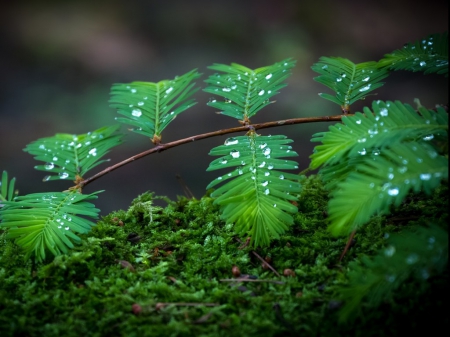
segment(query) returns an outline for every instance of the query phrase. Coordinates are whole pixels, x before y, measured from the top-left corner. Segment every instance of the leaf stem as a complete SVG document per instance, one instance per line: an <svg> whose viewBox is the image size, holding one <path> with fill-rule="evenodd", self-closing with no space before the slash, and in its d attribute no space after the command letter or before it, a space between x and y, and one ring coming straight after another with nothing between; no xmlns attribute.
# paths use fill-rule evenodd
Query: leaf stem
<svg viewBox="0 0 450 337"><path fill-rule="evenodd" d="M321 122L326 122L341 121L341 118L345 115L336 115L334 116L308 117L287 119L283 120L247 125L232 128L224 129L202 134L197 135L182 139L167 143L161 143L154 147L124 160L114 165L110 166L96 174L84 180L77 185L77 188L82 188L88 184L104 175L117 169L120 167L146 156L157 152L161 152L180 145L204 139L223 135L233 133L248 131L253 128L255 130L288 125ZM351 116L351 114L347 114L346 116Z"/></svg>

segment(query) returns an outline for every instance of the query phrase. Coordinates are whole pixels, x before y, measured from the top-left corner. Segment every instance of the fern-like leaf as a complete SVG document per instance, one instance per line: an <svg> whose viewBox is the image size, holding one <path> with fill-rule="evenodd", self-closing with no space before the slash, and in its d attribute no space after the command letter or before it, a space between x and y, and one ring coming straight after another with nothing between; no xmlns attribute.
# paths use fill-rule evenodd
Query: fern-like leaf
<svg viewBox="0 0 450 337"><path fill-rule="evenodd" d="M118 130L119 125L113 125L115 126L103 127L87 134L74 135L68 134L57 134L53 137L41 138L27 145L24 151L34 155L36 160L45 162L44 165L35 166L35 169L44 171L55 174L45 176L44 181L63 179L69 179L74 180L78 177L82 177L87 172L107 160L100 160L111 148L120 144L122 135L114 133Z"/></svg>
<svg viewBox="0 0 450 337"><path fill-rule="evenodd" d="M8 184L8 175L7 171L3 171L2 176L2 178L0 182L0 202L7 201L12 201L15 195L15 189L14 191L15 182L16 178L12 178ZM0 204L0 207L2 207L2 204Z"/></svg>
<svg viewBox="0 0 450 337"><path fill-rule="evenodd" d="M218 198L214 202L222 207L222 219L230 223L235 223L236 232L242 235L247 234L251 236L251 243L255 246L267 246L272 238L278 238L293 222L292 214L298 210L290 201L295 201L301 188L298 182L298 175L290 173L285 173L279 170L288 170L297 169L298 165L296 161L278 159L284 157L298 156L296 152L291 150L291 140L282 135L272 136L260 136L251 131L248 135L228 138L224 144L211 150L210 155L223 156L211 162L208 171L232 167L237 167L232 171L219 177L210 183L207 188L211 188L222 182L227 182L214 191L210 196Z"/></svg>
<svg viewBox="0 0 450 337"><path fill-rule="evenodd" d="M407 44L402 48L384 56L384 58L380 60L378 64L380 68L387 68L391 70L405 70L414 72L421 71L425 74L435 73L442 74L448 77L448 32L441 34L435 34L431 35L426 38Z"/></svg>
<svg viewBox="0 0 450 337"><path fill-rule="evenodd" d="M400 234L395 234L390 237L388 246L380 251L375 257L371 258L364 256L360 259L360 263L354 262L350 264L349 279L349 285L339 290L340 298L346 303L339 312L339 321L345 321L355 317L363 301L371 309L378 307L381 303L395 296L395 290L407 279L412 276L425 283L432 274L442 273L447 265L448 257L448 233L434 224L428 228L418 227L411 230L405 231Z"/></svg>
<svg viewBox="0 0 450 337"><path fill-rule="evenodd" d="M219 101L215 99L210 100L208 105L221 110L219 113L238 119L243 123L250 124L249 119L265 106L271 103L270 98L280 92L277 91L286 86L284 82L291 74L289 70L295 66L295 61L289 59L273 64L274 65L258 68L253 70L241 65L234 63L230 65L219 64L215 64L207 68L224 73L211 75L205 82L211 85L204 89L204 91L223 97L225 101Z"/></svg>
<svg viewBox="0 0 450 337"><path fill-rule="evenodd" d="M195 69L183 75L175 77L173 80L163 80L157 83L147 82L133 82L125 84L114 84L111 89L111 107L117 108L117 112L126 118L116 118L117 121L133 126L132 131L150 137L155 145L161 141L161 133L167 126L177 115L196 104L193 99L187 99L199 89L194 87L195 83L190 83L201 76Z"/></svg>
<svg viewBox="0 0 450 337"><path fill-rule="evenodd" d="M385 84L380 81L388 76L388 70L379 68L377 62L368 62L356 64L347 59L338 57L321 57L319 62L315 64L310 68L321 75L313 79L316 81L323 84L333 90L337 94L334 96L324 93L318 94L323 98L331 101L341 106L343 112L348 113L350 110L350 105L357 101L365 98L371 92Z"/></svg>
<svg viewBox="0 0 450 337"><path fill-rule="evenodd" d="M448 159L444 156L437 153L432 146L424 142L410 142L397 144L391 148L385 148L379 156L371 155L362 163L355 167L345 180L338 183L336 189L332 192L328 207L330 225L329 229L335 235L345 235L369 221L370 217L376 214L388 213L390 205L399 205L411 190L415 192L423 191L429 195L440 184L442 179L448 179Z"/></svg>
<svg viewBox="0 0 450 337"><path fill-rule="evenodd" d="M7 238L14 239L16 243L24 249L27 258L33 254L38 261L44 261L48 250L55 256L63 253L67 253L69 249L74 247L73 242L79 242L80 238L74 233L86 233L96 224L80 216L96 218L99 212L89 200L97 198L96 194L102 191L86 195L81 194L75 191L38 193L15 197L15 201L6 201L4 207L0 209L0 227L9 228Z"/></svg>
<svg viewBox="0 0 450 337"><path fill-rule="evenodd" d="M407 139L411 140L418 139L430 140L438 136L447 136L448 128L448 115L444 109L440 107L435 111L420 107L417 113L410 105L399 102L390 102L374 101L372 105L372 112L368 107L363 108L364 114L358 112L353 116L342 117L342 123L330 126L328 132L323 132L313 135L312 142L323 142L314 148L314 153L310 156L311 160L310 168L315 169L322 165L331 165L341 162L347 158L356 157L374 152L378 153L387 146L391 146Z"/></svg>

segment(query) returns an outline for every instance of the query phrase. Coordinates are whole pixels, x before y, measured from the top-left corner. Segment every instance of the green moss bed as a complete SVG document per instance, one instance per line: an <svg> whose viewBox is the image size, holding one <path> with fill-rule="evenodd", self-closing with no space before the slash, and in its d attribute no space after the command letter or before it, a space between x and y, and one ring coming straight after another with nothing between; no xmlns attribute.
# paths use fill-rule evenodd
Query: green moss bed
<svg viewBox="0 0 450 337"><path fill-rule="evenodd" d="M103 217L88 235L81 236L83 242L67 255L49 258L45 263L36 264L31 260L26 261L16 245L4 239L5 232L0 234L0 336L7 336L330 336L403 336L423 329L429 333L448 330L448 266L441 272L432 274L424 281L410 276L374 306L370 297L361 299L356 309L343 321L341 309L353 294L342 297L342 291L349 282L349 271L364 257L373 257L386 248L386 240L391 235L434 223L447 232L448 210L448 189L442 185L432 196L413 194L387 216L377 216L357 231L344 258L339 261L349 237L333 237L327 230L327 194L318 178L313 175L302 182L303 190L294 224L279 240L274 240L270 247L255 249L243 246L246 240L235 235L232 225L223 223L212 199L206 196L198 200L181 197L174 202L147 192L135 199L129 209L117 211ZM153 206L155 198L169 203L166 207ZM279 274L264 266L258 256L268 261ZM231 282L240 273L247 281Z"/></svg>

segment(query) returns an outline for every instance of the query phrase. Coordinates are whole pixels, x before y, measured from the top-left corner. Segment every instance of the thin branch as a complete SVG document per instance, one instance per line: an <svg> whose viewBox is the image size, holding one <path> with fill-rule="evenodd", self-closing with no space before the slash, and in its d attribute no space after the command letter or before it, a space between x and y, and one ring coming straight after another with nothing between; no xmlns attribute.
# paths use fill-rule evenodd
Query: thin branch
<svg viewBox="0 0 450 337"><path fill-rule="evenodd" d="M270 280L253 279L239 278L235 278L233 279L221 279L218 281L223 282L262 282L279 284L281 285L286 283L282 281Z"/></svg>
<svg viewBox="0 0 450 337"><path fill-rule="evenodd" d="M285 125L302 124L307 123L322 122L341 121L341 118L345 115L338 115L334 116L312 117L300 118L296 118L249 125L220 130L193 136L164 144L160 144L151 149L145 151L131 157L107 168L89 178L82 181L77 185L77 188L82 188L88 184L104 175L117 169L120 167L146 156L157 152L161 152L177 146L195 141L232 133L248 131L252 129L256 130L261 129L281 126ZM348 114L344 116L352 116Z"/></svg>
<svg viewBox="0 0 450 337"><path fill-rule="evenodd" d="M280 277L280 274L266 261L258 254L254 251L251 252L265 265L271 270L279 277Z"/></svg>

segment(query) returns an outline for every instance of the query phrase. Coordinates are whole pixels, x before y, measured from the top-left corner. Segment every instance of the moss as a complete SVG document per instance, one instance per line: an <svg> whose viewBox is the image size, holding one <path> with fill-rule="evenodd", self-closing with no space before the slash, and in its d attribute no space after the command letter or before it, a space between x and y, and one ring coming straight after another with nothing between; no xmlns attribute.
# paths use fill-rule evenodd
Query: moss
<svg viewBox="0 0 450 337"><path fill-rule="evenodd" d="M318 176L311 176L302 180L303 192L298 204L299 211L295 216L295 223L286 234L266 248L254 250L259 256L270 259L270 263L282 276L277 276L269 269L264 269L251 248L242 248L231 226L222 221L212 199L206 196L199 200L180 198L164 207L154 206L155 195L147 192L135 199L128 210L114 212L102 218L92 230L71 253L40 264L27 263L16 246L2 238L0 248L0 330L3 336L233 336L357 336L402 335L420 328L442 328L448 326L445 298L447 293L448 271L430 277L426 285L413 277L404 282L391 299L374 308L362 302L361 313L343 325L339 323L339 310L342 305L338 290L349 283L348 273L350 265L364 256L375 256L386 244L386 235L433 222L446 229L448 199L446 186L439 189L433 196L413 195L389 215L376 217L357 232L352 246L343 259L338 261L348 238L332 237L327 230L327 194ZM280 281L284 284L268 282L225 282L220 280L233 278L232 266L237 266L241 273L257 280ZM283 276L284 269L291 269L290 276ZM433 315L431 321L424 318L426 313Z"/></svg>

